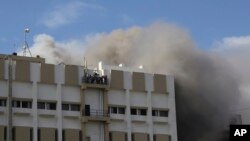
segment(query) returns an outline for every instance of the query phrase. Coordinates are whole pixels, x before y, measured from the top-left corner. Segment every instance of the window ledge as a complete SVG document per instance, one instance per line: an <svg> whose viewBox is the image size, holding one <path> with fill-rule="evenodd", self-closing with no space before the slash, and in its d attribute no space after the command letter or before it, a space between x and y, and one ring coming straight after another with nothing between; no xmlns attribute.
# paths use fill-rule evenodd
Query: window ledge
<svg viewBox="0 0 250 141"><path fill-rule="evenodd" d="M125 114L118 114L110 113L110 116L111 120L125 120Z"/></svg>
<svg viewBox="0 0 250 141"><path fill-rule="evenodd" d="M146 116L138 115L131 115L131 117L132 121L139 122L146 122L147 116L145 115Z"/></svg>
<svg viewBox="0 0 250 141"><path fill-rule="evenodd" d="M39 109L38 112L39 115L42 116L47 116L51 117L49 116L54 117L55 116L57 112L55 111L57 110L51 110L43 109Z"/></svg>
<svg viewBox="0 0 250 141"><path fill-rule="evenodd" d="M80 116L80 111L62 111L62 113L64 117L73 118L79 118Z"/></svg>
<svg viewBox="0 0 250 141"><path fill-rule="evenodd" d="M16 115L30 115L32 113L32 109L28 108L12 108L12 112Z"/></svg>
<svg viewBox="0 0 250 141"><path fill-rule="evenodd" d="M168 117L165 117L153 116L153 122L158 123L168 123Z"/></svg>

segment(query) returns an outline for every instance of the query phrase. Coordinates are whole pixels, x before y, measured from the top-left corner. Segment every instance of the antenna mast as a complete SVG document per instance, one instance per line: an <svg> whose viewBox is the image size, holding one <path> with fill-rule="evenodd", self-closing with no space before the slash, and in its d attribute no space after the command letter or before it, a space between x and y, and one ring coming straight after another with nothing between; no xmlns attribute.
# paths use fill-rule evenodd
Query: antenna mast
<svg viewBox="0 0 250 141"><path fill-rule="evenodd" d="M31 32L30 31L30 29L29 28L25 28L24 31L24 38L23 51L23 56L25 56L27 55L28 52L31 58L32 56L32 55L29 48L27 40L27 33Z"/></svg>

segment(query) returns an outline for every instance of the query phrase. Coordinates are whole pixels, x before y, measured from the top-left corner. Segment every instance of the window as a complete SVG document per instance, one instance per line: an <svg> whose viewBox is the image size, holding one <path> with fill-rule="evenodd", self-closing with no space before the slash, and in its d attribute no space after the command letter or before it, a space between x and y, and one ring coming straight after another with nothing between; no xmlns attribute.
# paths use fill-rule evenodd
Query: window
<svg viewBox="0 0 250 141"><path fill-rule="evenodd" d="M159 115L159 111L157 110L152 110L152 116L158 116Z"/></svg>
<svg viewBox="0 0 250 141"><path fill-rule="evenodd" d="M0 99L0 105L1 107L5 107L6 105L6 99Z"/></svg>
<svg viewBox="0 0 250 141"><path fill-rule="evenodd" d="M118 113L121 114L125 114L125 107L118 107Z"/></svg>
<svg viewBox="0 0 250 141"><path fill-rule="evenodd" d="M152 110L152 116L157 116L164 117L168 117L168 110L163 110L156 109Z"/></svg>
<svg viewBox="0 0 250 141"><path fill-rule="evenodd" d="M30 101L22 101L22 108L32 108L32 105Z"/></svg>
<svg viewBox="0 0 250 141"><path fill-rule="evenodd" d="M69 108L69 104L62 104L62 110L67 110L68 112Z"/></svg>
<svg viewBox="0 0 250 141"><path fill-rule="evenodd" d="M37 104L37 108L40 109L45 109L45 102L38 102Z"/></svg>
<svg viewBox="0 0 250 141"><path fill-rule="evenodd" d="M125 114L125 107L124 107L110 106L109 109L109 113L116 114Z"/></svg>
<svg viewBox="0 0 250 141"><path fill-rule="evenodd" d="M62 110L71 111L80 111L80 105L78 104L62 104Z"/></svg>
<svg viewBox="0 0 250 141"><path fill-rule="evenodd" d="M12 106L16 108L30 108L31 110L32 106L32 102L30 101L25 101L16 100L12 101Z"/></svg>
<svg viewBox="0 0 250 141"><path fill-rule="evenodd" d="M20 103L22 102L18 101L12 101L12 106L17 108L21 108L21 104Z"/></svg>
<svg viewBox="0 0 250 141"><path fill-rule="evenodd" d="M139 109L139 114L142 115L147 115L147 109Z"/></svg>
<svg viewBox="0 0 250 141"><path fill-rule="evenodd" d="M143 108L144 109L140 108L131 108L131 115L143 115L143 116L147 115L147 109Z"/></svg>
<svg viewBox="0 0 250 141"><path fill-rule="evenodd" d="M80 105L76 104L71 104L71 111L80 111Z"/></svg>
<svg viewBox="0 0 250 141"><path fill-rule="evenodd" d="M43 109L52 110L56 110L56 103L48 102L38 102L37 107L39 109Z"/></svg>
<svg viewBox="0 0 250 141"><path fill-rule="evenodd" d="M110 107L110 113L117 114L117 107Z"/></svg>
<svg viewBox="0 0 250 141"><path fill-rule="evenodd" d="M160 111L160 116L163 117L168 117L168 111Z"/></svg>
<svg viewBox="0 0 250 141"><path fill-rule="evenodd" d="M49 107L46 109L51 110L56 110L56 103L47 103L47 107Z"/></svg>
<svg viewBox="0 0 250 141"><path fill-rule="evenodd" d="M137 115L137 109L131 108L131 115Z"/></svg>

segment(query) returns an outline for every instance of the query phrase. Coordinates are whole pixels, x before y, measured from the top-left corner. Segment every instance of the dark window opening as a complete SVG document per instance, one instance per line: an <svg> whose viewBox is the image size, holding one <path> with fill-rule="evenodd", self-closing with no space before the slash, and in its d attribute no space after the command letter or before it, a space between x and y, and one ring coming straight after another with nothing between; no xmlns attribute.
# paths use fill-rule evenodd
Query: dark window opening
<svg viewBox="0 0 250 141"><path fill-rule="evenodd" d="M109 136L109 141L112 141L112 133L110 131Z"/></svg>
<svg viewBox="0 0 250 141"><path fill-rule="evenodd" d="M45 109L45 103L43 102L38 102L37 104L37 108L40 109Z"/></svg>
<svg viewBox="0 0 250 141"><path fill-rule="evenodd" d="M62 110L65 110L69 111L69 104L62 104Z"/></svg>
<svg viewBox="0 0 250 141"><path fill-rule="evenodd" d="M156 116L157 112L156 110L152 110L152 116Z"/></svg>
<svg viewBox="0 0 250 141"><path fill-rule="evenodd" d="M147 109L140 109L140 115L147 115Z"/></svg>
<svg viewBox="0 0 250 141"><path fill-rule="evenodd" d="M80 105L76 104L71 104L71 111L80 111Z"/></svg>
<svg viewBox="0 0 250 141"><path fill-rule="evenodd" d="M65 141L65 130L62 130L62 141Z"/></svg>
<svg viewBox="0 0 250 141"><path fill-rule="evenodd" d="M56 128L55 133L55 141L58 141L58 132Z"/></svg>
<svg viewBox="0 0 250 141"><path fill-rule="evenodd" d="M33 130L34 129L30 128L30 141L33 141Z"/></svg>
<svg viewBox="0 0 250 141"><path fill-rule="evenodd" d="M117 114L117 107L111 107L111 113Z"/></svg>
<svg viewBox="0 0 250 141"><path fill-rule="evenodd" d="M38 141L40 141L40 129L38 129L38 137L37 135Z"/></svg>
<svg viewBox="0 0 250 141"><path fill-rule="evenodd" d="M32 106L31 102L27 101L22 101L22 108L32 108Z"/></svg>
<svg viewBox="0 0 250 141"><path fill-rule="evenodd" d="M125 108L123 107L118 107L118 113L121 114L125 114Z"/></svg>
<svg viewBox="0 0 250 141"><path fill-rule="evenodd" d="M4 140L7 140L7 127L4 127Z"/></svg>
<svg viewBox="0 0 250 141"><path fill-rule="evenodd" d="M132 107L131 111L131 115L137 115L137 109L133 109Z"/></svg>
<svg viewBox="0 0 250 141"><path fill-rule="evenodd" d="M15 132L15 128L12 128L12 140L15 141L15 136L16 136Z"/></svg>
<svg viewBox="0 0 250 141"><path fill-rule="evenodd" d="M82 141L82 131L79 131L79 140Z"/></svg>
<svg viewBox="0 0 250 141"><path fill-rule="evenodd" d="M48 110L56 110L56 103L48 103Z"/></svg>
<svg viewBox="0 0 250 141"><path fill-rule="evenodd" d="M90 116L90 105L85 105L85 116Z"/></svg>
<svg viewBox="0 0 250 141"><path fill-rule="evenodd" d="M163 117L168 117L168 111L160 111L160 116Z"/></svg>
<svg viewBox="0 0 250 141"><path fill-rule="evenodd" d="M0 106L5 107L6 105L6 100L4 99L0 99Z"/></svg>
<svg viewBox="0 0 250 141"><path fill-rule="evenodd" d="M18 108L22 107L21 106L20 101L12 101L12 106Z"/></svg>

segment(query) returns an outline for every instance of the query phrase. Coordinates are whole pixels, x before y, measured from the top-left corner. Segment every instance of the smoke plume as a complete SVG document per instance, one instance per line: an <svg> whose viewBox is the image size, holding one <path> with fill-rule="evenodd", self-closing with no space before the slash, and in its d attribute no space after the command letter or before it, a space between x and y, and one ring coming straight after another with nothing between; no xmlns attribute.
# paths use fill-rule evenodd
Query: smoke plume
<svg viewBox="0 0 250 141"><path fill-rule="evenodd" d="M180 141L215 141L224 140L223 133L228 116L231 104L237 102L239 83L232 69L225 60L214 53L210 52L205 52L197 48L191 37L186 30L179 27L173 24L159 23L155 23L147 27L134 27L127 29L121 29L115 30L110 33L104 33L89 37L87 41L74 41L73 45L71 41L65 43L59 42L55 42L53 38L46 34L39 35L35 38L35 42L31 49L32 52L46 58L48 62L55 63L61 63L59 62L78 64L82 65L84 55L87 59L89 64L97 64L98 61L102 61L106 64L114 65L123 64L130 67L136 67L142 64L147 72L170 74L174 75L176 80L176 97L177 113L178 137Z"/></svg>

